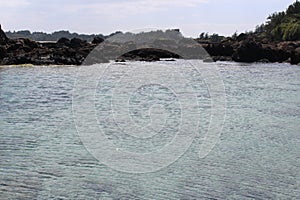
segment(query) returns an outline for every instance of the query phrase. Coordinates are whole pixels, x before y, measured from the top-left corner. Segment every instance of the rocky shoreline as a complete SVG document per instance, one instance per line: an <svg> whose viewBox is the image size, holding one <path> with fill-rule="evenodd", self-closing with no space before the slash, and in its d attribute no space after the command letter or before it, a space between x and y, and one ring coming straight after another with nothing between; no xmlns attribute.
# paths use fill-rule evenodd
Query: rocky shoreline
<svg viewBox="0 0 300 200"><path fill-rule="evenodd" d="M45 65L81 65L92 50L98 45L104 41L104 39L97 37L90 43L80 39L74 38L70 40L66 38L62 38L55 42L38 42L23 38L13 39L8 38L0 27L0 65L18 65L22 64ZM218 43L207 42L196 39L194 40L205 49L212 58L210 61L224 61L247 62L285 62L293 64L300 64L300 41L286 42L273 42L253 36L250 36L245 34L241 34L235 38L228 38ZM127 60L152 61L157 61L163 58L181 58L177 55L163 50L155 49L141 49L127 53L116 59L116 61L124 62ZM111 51L114 51L120 47L114 46ZM108 60L102 59L102 62L108 62ZM195 48L187 45L187 49L190 48Z"/></svg>
<svg viewBox="0 0 300 200"><path fill-rule="evenodd" d="M296 41L280 42L273 42L253 36L249 36L245 34L240 34L237 38L233 39L232 38L226 39L219 43L215 43L207 44L198 41L206 50L212 57L216 61L224 61L247 62L249 63L254 62L272 62L270 63L279 62L279 63L284 62L292 64L300 64L300 40Z"/></svg>

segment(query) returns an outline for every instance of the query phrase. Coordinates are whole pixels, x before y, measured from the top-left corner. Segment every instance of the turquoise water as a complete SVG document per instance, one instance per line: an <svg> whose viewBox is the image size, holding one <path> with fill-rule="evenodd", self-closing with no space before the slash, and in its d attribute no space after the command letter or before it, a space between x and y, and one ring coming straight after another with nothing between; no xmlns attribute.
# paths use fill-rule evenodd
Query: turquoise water
<svg viewBox="0 0 300 200"><path fill-rule="evenodd" d="M93 157L82 143L76 129L72 107L72 102L78 67L0 67L0 199L300 199L300 193L300 111L300 67L286 64L258 64L216 63L224 83L226 98L226 118L222 132L217 144L205 158L199 159L198 148L203 141L203 135L199 134L185 153L172 164L155 172L134 174L118 171L103 164ZM171 141L174 133L180 127L181 104L170 89L156 85L140 87L128 101L130 106L129 113L135 123L145 126L150 119L150 114L146 112L152 107L148 104L159 103L166 104L168 113L162 136L156 135L149 141L142 139L132 142L130 137L118 133L109 117L110 101L105 100L111 96L109 92L120 74L115 73L112 77L103 76L95 94L95 106L99 126L119 148L137 152L152 151ZM198 103L201 113L200 133L205 132L209 123L210 103L209 92L202 81L196 77L191 79L193 88L199 92ZM162 63L169 65L182 65L181 60L175 62L162 62L150 63L158 66ZM116 67L125 67L131 63L115 64ZM150 65L146 63L135 63L135 65ZM191 70L190 76L195 77ZM147 75L151 76L151 70ZM153 95L149 99L148 94Z"/></svg>

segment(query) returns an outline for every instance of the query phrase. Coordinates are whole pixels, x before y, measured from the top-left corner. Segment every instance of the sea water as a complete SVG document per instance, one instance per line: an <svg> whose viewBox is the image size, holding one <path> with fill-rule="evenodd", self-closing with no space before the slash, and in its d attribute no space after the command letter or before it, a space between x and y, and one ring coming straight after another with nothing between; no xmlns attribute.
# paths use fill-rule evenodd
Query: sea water
<svg viewBox="0 0 300 200"><path fill-rule="evenodd" d="M155 151L172 142L183 122L188 123L194 119L183 119L185 111L176 90L183 82L174 83L173 88L156 83L160 75L167 77L171 74L164 73L164 66L168 65L169 69L181 67L191 87L195 91L198 108L192 108L188 111L196 110L199 115L199 125L192 144L172 163L148 173L127 172L106 164L97 159L81 139L79 131L74 108L74 93L80 70L75 66L12 66L0 67L0 199L296 199L300 197L300 67L287 64L263 64L259 63L249 64L222 62L215 64L220 75L219 80L224 86L226 111L225 120L219 137L209 154L202 158L199 157L199 147L205 140L205 135L211 122L210 114L212 108L210 92L204 78L191 68L194 61L189 61L192 65L188 65L183 61L177 60L173 62L162 61L150 63L142 62L110 63L110 67L104 64L89 67L89 74L104 68L95 87L94 98L95 117L101 131L106 135L108 141L113 141L117 151L144 153ZM139 85L130 79L123 79L126 69L132 65L146 67L145 77L156 82ZM157 133L145 138L138 138L130 135L126 129L128 123L137 124L143 134L144 127L152 123L161 128L153 131ZM116 119L119 112L114 106L114 98L128 103L129 122ZM137 86L128 99L115 95L118 87ZM78 105L83 112L88 105ZM174 155L160 155L163 160ZM118 160L112 157L107 159Z"/></svg>

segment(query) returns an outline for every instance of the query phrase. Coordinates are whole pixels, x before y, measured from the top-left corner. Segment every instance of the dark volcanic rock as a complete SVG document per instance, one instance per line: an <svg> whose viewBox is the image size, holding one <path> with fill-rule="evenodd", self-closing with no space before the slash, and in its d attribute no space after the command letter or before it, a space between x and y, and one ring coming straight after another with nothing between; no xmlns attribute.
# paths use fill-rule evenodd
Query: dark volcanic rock
<svg viewBox="0 0 300 200"><path fill-rule="evenodd" d="M241 62L254 62L258 61L263 58L262 55L262 46L261 44L254 41L242 41L240 45L236 50L232 57L234 61Z"/></svg>
<svg viewBox="0 0 300 200"><path fill-rule="evenodd" d="M32 64L32 61L30 57L25 54L19 54L21 55L17 55L13 57L7 57L4 59L2 60L4 60L4 64L9 65L27 64Z"/></svg>
<svg viewBox="0 0 300 200"><path fill-rule="evenodd" d="M115 62L126 62L126 60L121 58L120 59L116 59Z"/></svg>
<svg viewBox="0 0 300 200"><path fill-rule="evenodd" d="M0 59L2 59L6 57L7 57L7 51L5 47L1 46L0 47Z"/></svg>
<svg viewBox="0 0 300 200"><path fill-rule="evenodd" d="M288 60L291 54L289 52L285 51L284 51L273 46L269 46L264 48L263 47L262 54L262 58L268 60L270 62L283 62Z"/></svg>
<svg viewBox="0 0 300 200"><path fill-rule="evenodd" d="M70 43L70 47L76 49L83 47L87 45L87 42L84 40L82 40L78 38L74 38L72 39L71 39Z"/></svg>
<svg viewBox="0 0 300 200"><path fill-rule="evenodd" d="M230 56L212 56L213 60L216 61L232 61L232 57Z"/></svg>
<svg viewBox="0 0 300 200"><path fill-rule="evenodd" d="M57 41L57 44L60 46L70 46L70 40L67 38L63 38L65 37L61 38Z"/></svg>
<svg viewBox="0 0 300 200"><path fill-rule="evenodd" d="M32 40L25 38L21 38L23 39L19 39L22 41L25 47L26 45L28 47L32 50L39 47L39 44L36 42Z"/></svg>
<svg viewBox="0 0 300 200"><path fill-rule="evenodd" d="M238 35L236 39L238 40L236 41L242 41L247 39L249 37L244 33L242 33Z"/></svg>
<svg viewBox="0 0 300 200"><path fill-rule="evenodd" d="M99 37L95 37L92 42L92 44L99 44L103 42L105 40L103 38Z"/></svg>
<svg viewBox="0 0 300 200"><path fill-rule="evenodd" d="M212 56L232 56L232 55L234 51L233 47L227 44L223 44L222 43L218 44L211 44L207 45L204 47L207 52Z"/></svg>
<svg viewBox="0 0 300 200"><path fill-rule="evenodd" d="M299 64L300 62L300 47L296 48L298 49L294 49L296 50L292 52L291 59L291 64Z"/></svg>
<svg viewBox="0 0 300 200"><path fill-rule="evenodd" d="M4 31L2 30L1 25L0 23L0 45L5 45L8 41L9 40Z"/></svg>
<svg viewBox="0 0 300 200"><path fill-rule="evenodd" d="M122 55L120 59L130 60L147 61L159 61L161 57L162 58L180 58L180 56L174 53L164 50L160 49L147 48L143 49L139 49L126 53L123 55Z"/></svg>
<svg viewBox="0 0 300 200"><path fill-rule="evenodd" d="M8 65L9 64L23 64L46 65L52 64L67 65L79 65L83 64L87 65L106 62L110 60L114 60L122 62L127 60L148 61L158 61L162 58L171 58L202 59L208 62L215 61L224 61L253 62L289 62L292 64L299 64L300 60L300 41L288 42L273 42L269 41L265 38L259 38L254 35L242 34L235 38L227 38L221 42L215 43L200 40L196 40L199 44L185 38L179 40L179 41L163 39L158 39L154 40L155 48L146 45L138 49L137 44L133 41L122 43L104 41L103 38L97 37L90 43L80 39L76 38L70 40L66 38L62 38L55 42L38 43L29 39L22 38L16 39L9 39L2 30L0 25L0 64ZM204 49L210 54L211 58L207 55ZM164 49L171 49L170 51L162 50ZM171 52L177 52L179 55ZM94 48L96 50L91 53Z"/></svg>
<svg viewBox="0 0 300 200"><path fill-rule="evenodd" d="M9 45L7 49L8 53L16 53L21 52L19 53L26 52L30 52L34 50L35 48L39 48L39 44L36 42L26 38L21 38L14 40L10 40Z"/></svg>

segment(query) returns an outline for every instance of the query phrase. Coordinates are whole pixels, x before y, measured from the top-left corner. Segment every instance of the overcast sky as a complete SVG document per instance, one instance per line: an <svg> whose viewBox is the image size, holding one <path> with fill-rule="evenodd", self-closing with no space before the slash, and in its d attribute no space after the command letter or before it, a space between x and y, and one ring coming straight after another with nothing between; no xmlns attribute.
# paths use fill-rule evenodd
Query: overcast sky
<svg viewBox="0 0 300 200"><path fill-rule="evenodd" d="M126 32L138 29L151 28L165 29L166 28L180 28L182 33L186 36L195 37L202 32L216 33L226 35L232 35L235 31L242 32L246 30L253 30L255 26L264 22L270 13L284 10L296 0L0 0L0 22L5 31L12 30L23 30L51 32L59 30L68 30L72 32L85 33L98 33L109 34L118 30Z"/></svg>

